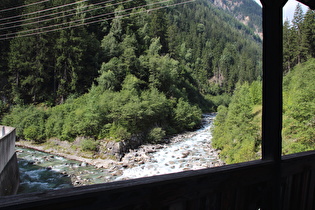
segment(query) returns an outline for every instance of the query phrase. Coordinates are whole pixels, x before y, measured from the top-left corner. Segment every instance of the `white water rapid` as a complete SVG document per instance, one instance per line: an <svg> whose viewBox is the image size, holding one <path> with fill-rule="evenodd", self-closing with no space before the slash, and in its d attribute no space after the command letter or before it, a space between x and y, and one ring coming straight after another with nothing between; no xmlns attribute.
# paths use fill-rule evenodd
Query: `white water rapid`
<svg viewBox="0 0 315 210"><path fill-rule="evenodd" d="M119 180L143 177L156 175L163 174L173 173L188 170L194 170L211 167L222 165L222 162L219 160L217 152L211 147L211 140L212 136L210 130L215 114L208 114L203 116L203 126L198 131L191 132L186 135L182 135L178 140L174 140L169 144L158 150L151 155L150 161L144 163L134 167L123 170L123 174L115 180Z"/></svg>

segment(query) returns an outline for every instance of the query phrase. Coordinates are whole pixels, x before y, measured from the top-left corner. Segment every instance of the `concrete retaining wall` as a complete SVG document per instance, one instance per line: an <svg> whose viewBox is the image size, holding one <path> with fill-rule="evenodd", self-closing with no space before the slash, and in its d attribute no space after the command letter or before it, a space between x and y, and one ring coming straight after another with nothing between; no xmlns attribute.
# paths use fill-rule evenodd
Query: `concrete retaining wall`
<svg viewBox="0 0 315 210"><path fill-rule="evenodd" d="M6 166L0 174L0 196L13 195L17 193L19 186L19 174L18 163L16 154L14 154Z"/></svg>
<svg viewBox="0 0 315 210"><path fill-rule="evenodd" d="M19 184L19 171L16 154L15 151L15 146L16 132L15 128L3 126L0 126L0 196L7 195L16 194Z"/></svg>

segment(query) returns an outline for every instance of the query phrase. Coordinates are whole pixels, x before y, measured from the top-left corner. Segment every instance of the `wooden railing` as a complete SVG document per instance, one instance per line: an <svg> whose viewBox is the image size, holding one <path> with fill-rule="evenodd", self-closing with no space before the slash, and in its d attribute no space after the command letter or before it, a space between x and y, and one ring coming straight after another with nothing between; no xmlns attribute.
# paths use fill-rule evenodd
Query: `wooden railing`
<svg viewBox="0 0 315 210"><path fill-rule="evenodd" d="M130 209L190 209L194 210L205 209L239 209L243 210L250 209L271 209L267 206L272 198L274 181L274 165L272 161L260 160L194 171L189 171L178 173L150 177L81 187L43 192L4 197L0 199L0 208L9 209L27 209L31 208L48 210L49 209ZM315 208L314 202L315 172L315 151L284 156L281 165L281 188L280 203L285 210L301 209L306 210Z"/></svg>

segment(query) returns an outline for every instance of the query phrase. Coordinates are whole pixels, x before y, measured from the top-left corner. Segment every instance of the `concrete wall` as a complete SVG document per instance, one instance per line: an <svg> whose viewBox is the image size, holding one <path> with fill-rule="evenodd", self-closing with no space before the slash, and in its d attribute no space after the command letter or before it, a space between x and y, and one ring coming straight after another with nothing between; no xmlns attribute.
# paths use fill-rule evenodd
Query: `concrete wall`
<svg viewBox="0 0 315 210"><path fill-rule="evenodd" d="M0 196L7 195L16 194L19 184L19 170L17 162L17 159L15 151L15 145L16 133L15 128L3 126L0 126Z"/></svg>
<svg viewBox="0 0 315 210"><path fill-rule="evenodd" d="M14 154L6 166L0 174L0 196L13 195L17 193L19 186L19 174L18 163L16 154Z"/></svg>

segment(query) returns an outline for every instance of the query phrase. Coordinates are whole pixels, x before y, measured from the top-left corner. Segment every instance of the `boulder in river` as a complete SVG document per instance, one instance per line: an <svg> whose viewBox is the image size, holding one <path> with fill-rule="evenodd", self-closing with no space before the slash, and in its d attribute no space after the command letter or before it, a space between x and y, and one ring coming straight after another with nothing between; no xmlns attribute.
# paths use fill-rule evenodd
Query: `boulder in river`
<svg viewBox="0 0 315 210"><path fill-rule="evenodd" d="M185 151L183 152L182 153L182 157L180 158L186 158L190 153L190 151Z"/></svg>

